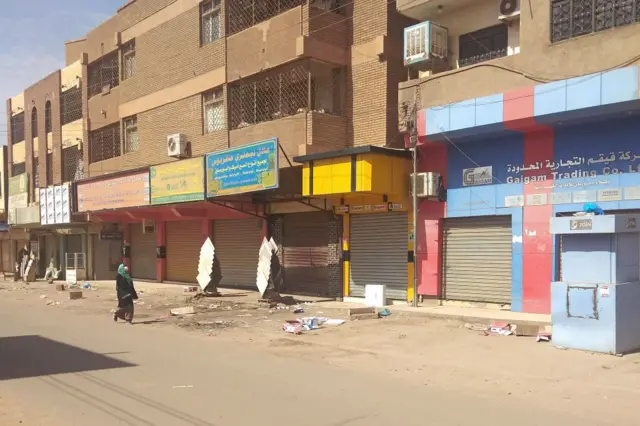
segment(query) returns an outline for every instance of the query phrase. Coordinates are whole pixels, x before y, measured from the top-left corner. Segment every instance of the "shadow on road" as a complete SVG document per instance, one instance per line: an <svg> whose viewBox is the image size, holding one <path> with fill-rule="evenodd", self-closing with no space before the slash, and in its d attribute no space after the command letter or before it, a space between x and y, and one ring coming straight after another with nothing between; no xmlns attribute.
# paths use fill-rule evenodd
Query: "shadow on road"
<svg viewBox="0 0 640 426"><path fill-rule="evenodd" d="M53 375L129 367L136 365L125 362L106 356L39 336L32 335L30 336L16 336L0 338L0 381Z"/></svg>

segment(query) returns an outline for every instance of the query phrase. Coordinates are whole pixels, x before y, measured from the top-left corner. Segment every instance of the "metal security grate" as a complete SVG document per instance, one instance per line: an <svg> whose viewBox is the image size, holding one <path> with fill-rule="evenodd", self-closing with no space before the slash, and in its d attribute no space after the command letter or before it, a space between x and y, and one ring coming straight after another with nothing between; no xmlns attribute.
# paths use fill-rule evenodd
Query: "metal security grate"
<svg viewBox="0 0 640 426"><path fill-rule="evenodd" d="M20 162L22 163L16 163L12 164L12 172L11 176L17 176L22 174L26 172L26 166L25 162Z"/></svg>
<svg viewBox="0 0 640 426"><path fill-rule="evenodd" d="M34 157L33 160L34 183L34 185L35 189L40 187L40 183L39 162L39 157Z"/></svg>
<svg viewBox="0 0 640 426"><path fill-rule="evenodd" d="M46 156L46 186L54 185L53 184L53 154L51 153L47 153Z"/></svg>
<svg viewBox="0 0 640 426"><path fill-rule="evenodd" d="M125 80L131 77L135 74L136 70L136 49L135 38L125 44L122 48L123 80Z"/></svg>
<svg viewBox="0 0 640 426"><path fill-rule="evenodd" d="M280 68L266 74L262 74L252 79L247 79L229 88L230 108L230 123L231 129L240 128L259 123L273 120L312 110L335 115L343 115L345 69L337 68L312 60L303 60Z"/></svg>
<svg viewBox="0 0 640 426"><path fill-rule="evenodd" d="M93 163L117 157L121 155L120 124L117 123L91 132L90 137L90 162Z"/></svg>
<svg viewBox="0 0 640 426"><path fill-rule="evenodd" d="M60 101L61 123L63 125L79 120L83 118L82 101L82 92L81 87L78 86L67 90L61 93Z"/></svg>
<svg viewBox="0 0 640 426"><path fill-rule="evenodd" d="M119 86L119 56L117 51L115 51L106 55L89 65L88 70L88 95L90 98L101 93L105 90Z"/></svg>
<svg viewBox="0 0 640 426"><path fill-rule="evenodd" d="M223 89L219 88L203 94L204 127L204 133L211 133L223 130L226 128L223 93Z"/></svg>
<svg viewBox="0 0 640 426"><path fill-rule="evenodd" d="M471 65L502 57L507 56L508 42L508 26L505 24L501 24L470 33L464 34L459 37L459 66L462 67Z"/></svg>
<svg viewBox="0 0 640 426"><path fill-rule="evenodd" d="M11 117L11 138L12 144L16 144L25 140L25 112L20 113L15 115Z"/></svg>
<svg viewBox="0 0 640 426"><path fill-rule="evenodd" d="M63 182L71 182L79 180L84 177L84 173L83 154L82 150L78 149L78 145L62 149L63 175Z"/></svg>
<svg viewBox="0 0 640 426"><path fill-rule="evenodd" d="M295 7L307 4L308 0L235 0L227 3L228 25L228 36L237 33Z"/></svg>
<svg viewBox="0 0 640 426"><path fill-rule="evenodd" d="M137 117L131 117L124 120L125 134L125 145L124 147L125 153L138 152L140 145L140 139L138 131L137 121Z"/></svg>
<svg viewBox="0 0 640 426"><path fill-rule="evenodd" d="M556 42L583 35L606 30L612 28L629 25L635 22L640 22L640 0L552 0L550 4L550 27L551 41Z"/></svg>
<svg viewBox="0 0 640 426"><path fill-rule="evenodd" d="M201 41L203 45L207 44L219 39L221 36L221 0L209 0L202 3L201 4Z"/></svg>

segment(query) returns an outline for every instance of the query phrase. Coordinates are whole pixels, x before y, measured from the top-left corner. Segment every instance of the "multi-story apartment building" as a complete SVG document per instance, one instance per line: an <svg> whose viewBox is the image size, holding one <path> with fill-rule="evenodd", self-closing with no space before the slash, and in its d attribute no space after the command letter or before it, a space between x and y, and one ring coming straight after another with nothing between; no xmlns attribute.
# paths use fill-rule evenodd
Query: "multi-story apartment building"
<svg viewBox="0 0 640 426"><path fill-rule="evenodd" d="M640 157L635 136L640 128L637 120L639 55L628 48L640 39L640 1L593 0L437 0L397 0L398 11L420 23L405 28L405 62L410 79L399 86L399 113L402 130L417 137L420 172L440 174L447 198L421 200L417 248L419 293L430 298L505 304L515 311L549 313L553 281L562 281L562 239L549 234L549 218L582 210L585 203L595 202L608 213L640 209L640 176L636 162Z"/></svg>
<svg viewBox="0 0 640 426"><path fill-rule="evenodd" d="M382 0L242 0L132 0L118 10L116 14L82 38L66 43L66 67L7 102L10 110L9 163L14 177L26 176L29 190L10 209L41 209L32 229L15 220L16 238L36 240L36 233L61 236L56 242L38 241L57 250L63 262L73 253L87 254L87 261L70 262L89 278L111 278L123 257L136 279L195 282L201 244L210 237L216 249L216 267L222 286L255 287L259 247L266 236L276 241L280 272L277 284L286 291L338 297L363 294L365 284L386 279L392 297L410 299L413 240L406 235L410 221L407 172L410 165L396 115L399 82L405 80L402 29L417 22L398 13L393 2ZM72 207L64 218L56 214L68 187Z"/></svg>

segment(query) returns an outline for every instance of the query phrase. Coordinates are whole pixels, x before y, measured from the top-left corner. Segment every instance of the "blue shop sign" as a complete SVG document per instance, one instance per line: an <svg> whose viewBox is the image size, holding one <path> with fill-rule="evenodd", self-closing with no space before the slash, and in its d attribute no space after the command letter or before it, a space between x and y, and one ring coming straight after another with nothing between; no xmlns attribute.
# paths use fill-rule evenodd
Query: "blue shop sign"
<svg viewBox="0 0 640 426"><path fill-rule="evenodd" d="M206 166L207 180L206 184L208 197L214 197L258 191L277 188L279 184L278 179L279 174L278 159L278 142L277 138L270 139L228 150L207 154L206 159Z"/></svg>

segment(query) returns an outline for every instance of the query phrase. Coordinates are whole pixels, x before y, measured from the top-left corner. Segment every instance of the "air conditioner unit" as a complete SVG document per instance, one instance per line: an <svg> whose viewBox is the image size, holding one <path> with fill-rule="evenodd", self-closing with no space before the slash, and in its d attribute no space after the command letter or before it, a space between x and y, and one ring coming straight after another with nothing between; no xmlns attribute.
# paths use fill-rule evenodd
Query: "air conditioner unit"
<svg viewBox="0 0 640 426"><path fill-rule="evenodd" d="M434 59L446 60L448 56L448 29L429 21L426 21L404 29L404 62L406 66L428 69Z"/></svg>
<svg viewBox="0 0 640 426"><path fill-rule="evenodd" d="M167 155L173 157L182 157L186 155L187 145L184 134L176 134L168 135L167 140Z"/></svg>
<svg viewBox="0 0 640 426"><path fill-rule="evenodd" d="M503 22L508 23L520 18L520 0L499 0L499 14L498 19Z"/></svg>
<svg viewBox="0 0 640 426"><path fill-rule="evenodd" d="M155 221L153 220L145 220L147 219L143 220L143 234L151 234L155 233Z"/></svg>
<svg viewBox="0 0 640 426"><path fill-rule="evenodd" d="M422 198L433 197L439 197L440 179L440 174L433 172L427 172L425 173L417 173L416 178L417 196ZM413 186L413 173L411 176L411 182Z"/></svg>

